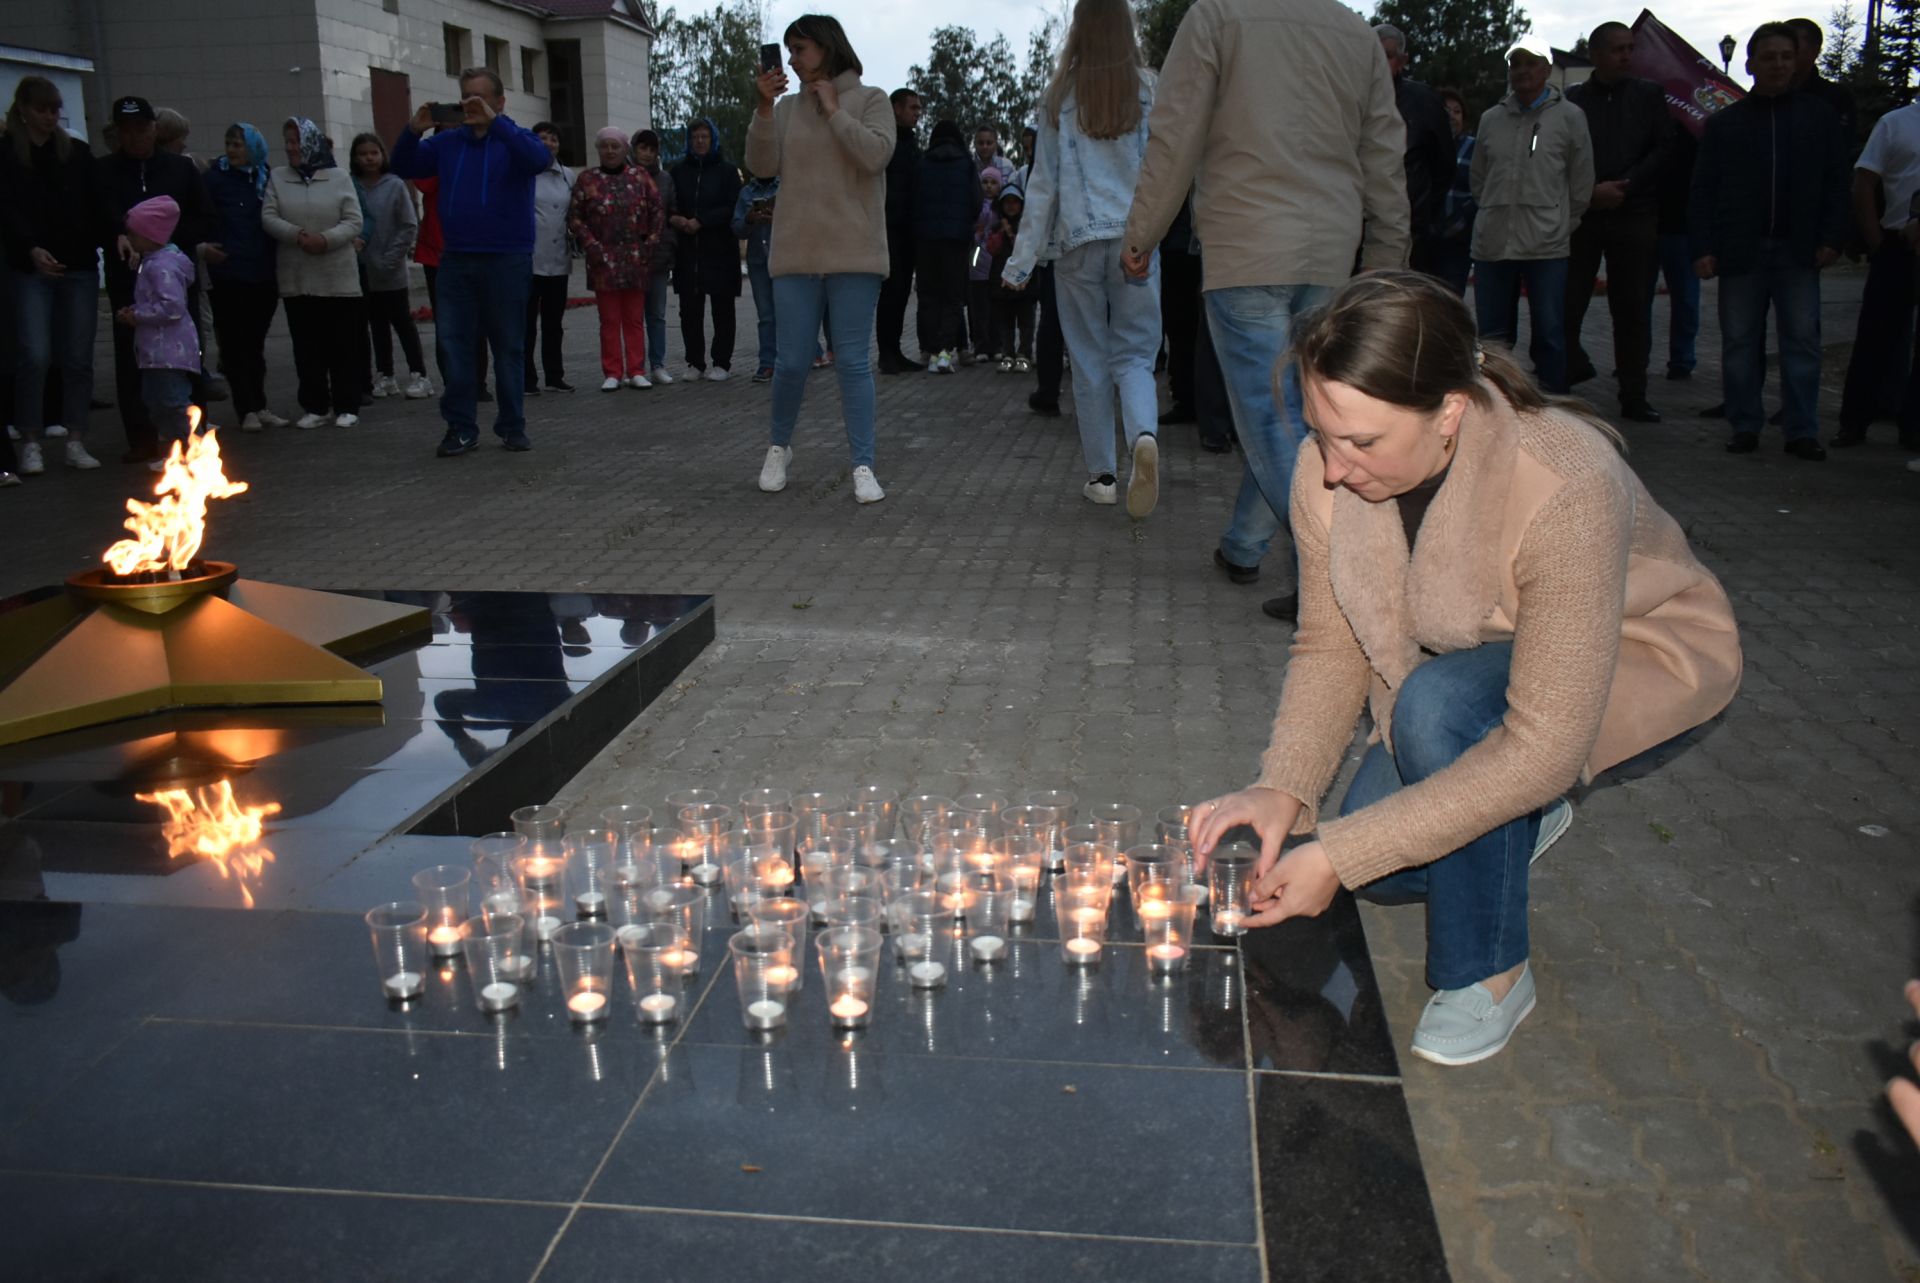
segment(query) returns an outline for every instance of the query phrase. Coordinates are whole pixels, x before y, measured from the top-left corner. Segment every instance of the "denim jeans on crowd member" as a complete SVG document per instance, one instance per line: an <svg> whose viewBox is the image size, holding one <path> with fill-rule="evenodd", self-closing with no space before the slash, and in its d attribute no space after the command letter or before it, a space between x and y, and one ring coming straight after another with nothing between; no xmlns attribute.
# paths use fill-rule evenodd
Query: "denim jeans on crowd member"
<svg viewBox="0 0 1920 1283"><path fill-rule="evenodd" d="M758 343L756 370L775 368L776 360L776 306L772 281L766 261L748 261L749 281L757 315Z"/></svg>
<svg viewBox="0 0 1920 1283"><path fill-rule="evenodd" d="M1766 368L1767 313L1771 304L1777 324L1785 440L1817 437L1817 400L1821 363L1819 269L1810 262L1801 264L1788 241L1765 241L1760 262L1753 271L1720 276L1718 305L1722 339L1723 389L1730 432L1759 436L1767 418L1761 400Z"/></svg>
<svg viewBox="0 0 1920 1283"><path fill-rule="evenodd" d="M446 387L439 406L447 426L469 439L478 438L477 397L480 376L475 358L480 338L491 348L496 397L495 433L504 438L524 431L525 341L526 309L531 286L531 254L445 253L438 269L438 297L442 307L436 314L436 348Z"/></svg>
<svg viewBox="0 0 1920 1283"><path fill-rule="evenodd" d="M1662 233L1659 240L1660 269L1670 300L1669 371L1693 371L1697 364L1696 344L1700 323L1701 283L1695 272L1690 237L1684 233Z"/></svg>
<svg viewBox="0 0 1920 1283"><path fill-rule="evenodd" d="M1436 989L1459 989L1506 971L1528 958L1528 874L1541 813L1536 810L1502 825L1429 864L1395 873L1367 885L1360 894L1389 902L1424 900L1427 906L1427 982ZM1342 802L1339 814L1349 815L1450 766L1500 724L1506 712L1512 643L1502 642L1432 657L1412 670L1396 697L1391 722L1393 751L1382 742L1370 746Z"/></svg>
<svg viewBox="0 0 1920 1283"><path fill-rule="evenodd" d="M48 370L59 369L62 377L62 412L70 440L83 440L90 406L98 310L98 283L91 268L50 279L35 272L15 273L17 307L15 396L10 419L23 441L38 442L43 431L44 391Z"/></svg>
<svg viewBox="0 0 1920 1283"><path fill-rule="evenodd" d="M823 275L784 275L771 280L778 339L772 391L772 445L790 446L823 320L829 321L852 467L873 467L875 456L875 388L871 359L872 335L882 278L878 274L839 273Z"/></svg>
<svg viewBox="0 0 1920 1283"><path fill-rule="evenodd" d="M1212 344L1224 377L1235 430L1246 462L1231 522L1218 543L1222 555L1237 566L1258 566L1287 516L1296 457L1306 431L1300 391L1290 368L1281 376L1283 401L1275 402L1273 371L1290 347L1292 331L1300 314L1329 300L1333 287L1314 285L1275 285L1218 288L1203 293Z"/></svg>
<svg viewBox="0 0 1920 1283"><path fill-rule="evenodd" d="M1530 355L1533 361L1535 382L1549 394L1564 395L1568 390L1568 355L1564 316L1569 264L1567 259L1476 261L1474 283L1479 336L1518 349L1518 308L1521 284L1524 280L1529 303Z"/></svg>
<svg viewBox="0 0 1920 1283"><path fill-rule="evenodd" d="M1071 377L1084 461L1090 477L1117 473L1113 407L1118 393L1121 424L1130 451L1139 436L1156 433L1158 411L1154 366L1161 339L1160 265L1156 250L1145 281L1130 281L1121 268L1121 240L1093 240L1064 253L1054 264L1054 287L1067 351L1072 354Z"/></svg>
<svg viewBox="0 0 1920 1283"><path fill-rule="evenodd" d="M668 335L666 325L668 300L671 294L670 272L666 269L659 269L650 274L646 288L646 328L649 367L654 370L665 370L667 357Z"/></svg>
<svg viewBox="0 0 1920 1283"><path fill-rule="evenodd" d="M171 369L141 369L140 374L142 400L155 427L161 452L166 452L174 442L185 442L189 432L188 406L193 402L194 379L191 372Z"/></svg>

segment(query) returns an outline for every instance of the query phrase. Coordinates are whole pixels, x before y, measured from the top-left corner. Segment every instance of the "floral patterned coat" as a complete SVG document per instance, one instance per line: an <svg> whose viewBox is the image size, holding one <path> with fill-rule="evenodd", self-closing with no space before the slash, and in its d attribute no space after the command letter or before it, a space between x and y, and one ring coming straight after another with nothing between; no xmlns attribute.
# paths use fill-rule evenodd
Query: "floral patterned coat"
<svg viewBox="0 0 1920 1283"><path fill-rule="evenodd" d="M596 292L640 288L646 285L653 246L658 242L666 217L657 186L644 171L630 164L613 174L597 166L581 171L572 196L568 227L585 254L589 287Z"/></svg>

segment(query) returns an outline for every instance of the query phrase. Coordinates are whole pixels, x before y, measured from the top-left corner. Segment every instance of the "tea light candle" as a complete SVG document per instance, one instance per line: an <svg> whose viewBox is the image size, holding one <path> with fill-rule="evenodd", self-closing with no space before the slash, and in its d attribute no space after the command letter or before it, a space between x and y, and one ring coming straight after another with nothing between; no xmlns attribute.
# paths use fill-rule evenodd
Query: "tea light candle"
<svg viewBox="0 0 1920 1283"><path fill-rule="evenodd" d="M1034 918L1035 910L1035 901L1028 899L1015 898L1010 902L1009 913L1009 921L1017 923L1031 922Z"/></svg>
<svg viewBox="0 0 1920 1283"><path fill-rule="evenodd" d="M852 1028L865 1024L870 1011L870 1004L851 994L841 994L831 1005L830 1012L837 1027Z"/></svg>
<svg viewBox="0 0 1920 1283"><path fill-rule="evenodd" d="M642 998L638 1005L643 1021L650 1023L664 1023L671 1019L677 1007L677 1001L674 996L666 994L651 994Z"/></svg>
<svg viewBox="0 0 1920 1283"><path fill-rule="evenodd" d="M750 1003L745 1011L746 1022L749 1027L758 1030L770 1030L782 1027L786 1021L786 1004L775 999L762 999Z"/></svg>
<svg viewBox="0 0 1920 1283"><path fill-rule="evenodd" d="M710 886L719 881L722 875L721 867L717 864L703 861L694 865L690 871L691 878L697 885Z"/></svg>
<svg viewBox="0 0 1920 1283"><path fill-rule="evenodd" d="M976 937L970 943L971 952L976 961L987 962L995 961L1002 957L1006 950L1005 940L1001 936L988 934Z"/></svg>
<svg viewBox="0 0 1920 1283"><path fill-rule="evenodd" d="M559 916L543 913L536 919L536 932L538 939L542 942L549 942L554 934L563 924Z"/></svg>
<svg viewBox="0 0 1920 1283"><path fill-rule="evenodd" d="M789 993L797 987L800 976L799 970L794 966L777 964L767 968L765 975L766 982L770 990L780 993Z"/></svg>
<svg viewBox="0 0 1920 1283"><path fill-rule="evenodd" d="M521 900L516 892L502 891L488 895L483 901L483 910L488 915L496 915L521 912Z"/></svg>
<svg viewBox="0 0 1920 1283"><path fill-rule="evenodd" d="M522 982L530 980L536 967L536 961L531 953L522 953L504 961L500 968L501 974L511 977L515 980Z"/></svg>
<svg viewBox="0 0 1920 1283"><path fill-rule="evenodd" d="M1076 938L1065 941L1064 947L1070 962L1083 965L1097 960L1102 947L1099 941L1086 938Z"/></svg>
<svg viewBox="0 0 1920 1283"><path fill-rule="evenodd" d="M911 959L924 957L928 951L931 939L927 934L915 932L906 932L895 937L896 948L901 957Z"/></svg>
<svg viewBox="0 0 1920 1283"><path fill-rule="evenodd" d="M1163 921L1172 916L1173 908L1167 901L1158 899L1146 899L1137 906L1137 912L1142 921Z"/></svg>
<svg viewBox="0 0 1920 1283"><path fill-rule="evenodd" d="M1181 967L1184 963L1187 950L1178 944L1166 943L1149 947L1147 953L1153 970L1157 972L1171 972Z"/></svg>
<svg viewBox="0 0 1920 1283"><path fill-rule="evenodd" d="M490 1012L504 1011L517 1005L519 1000L519 985L511 983L496 981L483 986L480 995L480 1002L483 1009Z"/></svg>
<svg viewBox="0 0 1920 1283"><path fill-rule="evenodd" d="M461 933L458 927L443 925L433 928L427 936L433 955L439 958L450 958L458 955L461 948Z"/></svg>
<svg viewBox="0 0 1920 1283"><path fill-rule="evenodd" d="M1106 917L1104 911L1090 906L1083 906L1070 911L1070 919L1080 930L1084 931L1094 923L1101 921Z"/></svg>
<svg viewBox="0 0 1920 1283"><path fill-rule="evenodd" d="M638 939L646 934L646 928L636 924L630 924L618 928L616 932L616 942L619 947L624 948L629 947Z"/></svg>
<svg viewBox="0 0 1920 1283"><path fill-rule="evenodd" d="M578 893L575 898L577 912L580 917L589 918L604 916L607 897L602 893L594 891Z"/></svg>
<svg viewBox="0 0 1920 1283"><path fill-rule="evenodd" d="M388 999L403 1000L417 996L422 992L424 987L422 973L403 970L387 977L382 985Z"/></svg>
<svg viewBox="0 0 1920 1283"><path fill-rule="evenodd" d="M593 991L585 991L574 994L568 1001L569 1016L575 1023L588 1023L603 1020L607 1016L608 998L604 993Z"/></svg>
<svg viewBox="0 0 1920 1283"><path fill-rule="evenodd" d="M557 865L556 861L544 856L537 856L529 859L524 867L525 877L529 890L544 890L551 886Z"/></svg>
<svg viewBox="0 0 1920 1283"><path fill-rule="evenodd" d="M661 965L681 971L685 975L692 975L698 970L699 956L696 950L681 948L664 950L660 957Z"/></svg>
<svg viewBox="0 0 1920 1283"><path fill-rule="evenodd" d="M1243 911L1232 907L1223 907L1216 911L1213 918L1213 930L1218 935L1237 935L1245 932L1244 922L1246 915Z"/></svg>
<svg viewBox="0 0 1920 1283"><path fill-rule="evenodd" d="M937 961L924 960L912 964L908 970L909 978L913 988L920 989L930 989L944 985L946 977L946 967Z"/></svg>
<svg viewBox="0 0 1920 1283"><path fill-rule="evenodd" d="M645 897L645 903L652 910L657 912L666 909L671 906L674 897L672 891L665 887L657 887L647 893Z"/></svg>

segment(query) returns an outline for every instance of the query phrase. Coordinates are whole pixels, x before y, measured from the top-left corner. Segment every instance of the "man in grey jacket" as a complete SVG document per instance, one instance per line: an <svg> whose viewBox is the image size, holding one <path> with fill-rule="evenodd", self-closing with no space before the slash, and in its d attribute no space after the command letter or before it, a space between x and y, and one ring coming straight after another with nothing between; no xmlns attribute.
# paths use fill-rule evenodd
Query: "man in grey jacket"
<svg viewBox="0 0 1920 1283"><path fill-rule="evenodd" d="M1214 551L1214 562L1234 583L1252 583L1275 534L1287 519L1294 462L1306 434L1300 392L1291 371L1279 371L1297 315L1324 302L1352 273L1357 252L1363 268L1403 266L1408 254L1410 213L1404 174L1406 127L1398 111L1391 72L1376 36L1357 13L1335 0L1196 0L1181 23L1165 61L1149 123L1150 135L1124 236L1123 267L1136 279L1147 276L1152 255L1193 187L1194 230L1203 248L1203 297L1246 467L1231 523ZM1291 623L1298 602L1292 592L1264 603L1266 613Z"/></svg>
<svg viewBox="0 0 1920 1283"><path fill-rule="evenodd" d="M1569 389L1565 305L1572 232L1589 204L1594 183L1591 138L1584 114L1547 83L1552 61L1549 47L1531 36L1508 51L1510 94L1482 115L1471 165L1471 187L1479 211L1472 238L1479 334L1512 347L1517 341L1519 288L1524 280L1529 300L1531 353L1536 381L1547 391L1562 395Z"/></svg>

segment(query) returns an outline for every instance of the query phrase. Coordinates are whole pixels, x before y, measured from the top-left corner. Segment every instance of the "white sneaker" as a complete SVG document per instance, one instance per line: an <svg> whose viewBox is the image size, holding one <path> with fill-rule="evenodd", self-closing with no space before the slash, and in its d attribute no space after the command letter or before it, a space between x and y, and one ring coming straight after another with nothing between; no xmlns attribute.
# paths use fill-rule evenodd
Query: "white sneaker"
<svg viewBox="0 0 1920 1283"><path fill-rule="evenodd" d="M377 378L371 389L371 395L375 398L384 398L400 394L400 389L393 377L389 375L382 375Z"/></svg>
<svg viewBox="0 0 1920 1283"><path fill-rule="evenodd" d="M616 391L623 385L621 379L617 377L607 377L603 381L600 387L601 392L611 392Z"/></svg>
<svg viewBox="0 0 1920 1283"><path fill-rule="evenodd" d="M23 443L19 451L20 461L20 474L27 476L42 475L45 470L42 449L39 443Z"/></svg>
<svg viewBox="0 0 1920 1283"><path fill-rule="evenodd" d="M274 429L288 426L288 420L265 408L257 412L259 422L263 428Z"/></svg>
<svg viewBox="0 0 1920 1283"><path fill-rule="evenodd" d="M774 493L784 489L787 482L787 466L792 454L791 448L774 445L769 447L758 482L759 487L763 492Z"/></svg>
<svg viewBox="0 0 1920 1283"><path fill-rule="evenodd" d="M1112 505L1117 502L1117 484L1114 477L1104 474L1088 481L1083 488L1083 495L1095 504Z"/></svg>
<svg viewBox="0 0 1920 1283"><path fill-rule="evenodd" d="M637 374L630 377L627 381L628 386L635 389L649 389L654 385L645 375Z"/></svg>
<svg viewBox="0 0 1920 1283"><path fill-rule="evenodd" d="M870 467L862 466L853 469L854 495L856 502L864 504L879 502L885 498L885 494Z"/></svg>
<svg viewBox="0 0 1920 1283"><path fill-rule="evenodd" d="M80 470L92 470L101 467L100 461L89 453L82 442L76 439L69 439L65 446L64 459L66 466Z"/></svg>
<svg viewBox="0 0 1920 1283"><path fill-rule="evenodd" d="M326 426L331 420L331 416L326 414L308 413L295 420L293 426L298 429L306 430Z"/></svg>
<svg viewBox="0 0 1920 1283"><path fill-rule="evenodd" d="M1130 518L1143 519L1152 512L1157 503L1158 489L1158 450L1156 437L1150 433L1143 433L1135 440L1127 496L1127 511Z"/></svg>
<svg viewBox="0 0 1920 1283"><path fill-rule="evenodd" d="M250 412L242 420L239 426L241 431L250 432L257 432L263 430L264 425L259 412Z"/></svg>
<svg viewBox="0 0 1920 1283"><path fill-rule="evenodd" d="M55 423L44 425L43 436L49 438L63 438L68 435L68 431L63 425Z"/></svg>
<svg viewBox="0 0 1920 1283"><path fill-rule="evenodd" d="M6 429L7 436L9 440L16 442L21 441L21 436L17 428L13 425L9 424Z"/></svg>
<svg viewBox="0 0 1920 1283"><path fill-rule="evenodd" d="M730 377L727 369L716 365L709 368L705 376L707 380L716 382L725 381Z"/></svg>
<svg viewBox="0 0 1920 1283"><path fill-rule="evenodd" d="M664 367L655 367L651 373L651 381L656 384L667 385L675 382L675 377Z"/></svg>
<svg viewBox="0 0 1920 1283"><path fill-rule="evenodd" d="M0 488L18 486L23 484L20 478L10 471L0 470Z"/></svg>
<svg viewBox="0 0 1920 1283"><path fill-rule="evenodd" d="M433 397L436 393L433 384L425 374L415 372L403 392L406 399L424 399Z"/></svg>
<svg viewBox="0 0 1920 1283"><path fill-rule="evenodd" d="M1537 832L1536 842L1529 864L1535 862L1568 831L1573 817L1572 805L1567 798L1563 797L1544 807Z"/></svg>
<svg viewBox="0 0 1920 1283"><path fill-rule="evenodd" d="M348 413L338 414L334 421L334 426L345 428L356 427L360 420L358 414Z"/></svg>

